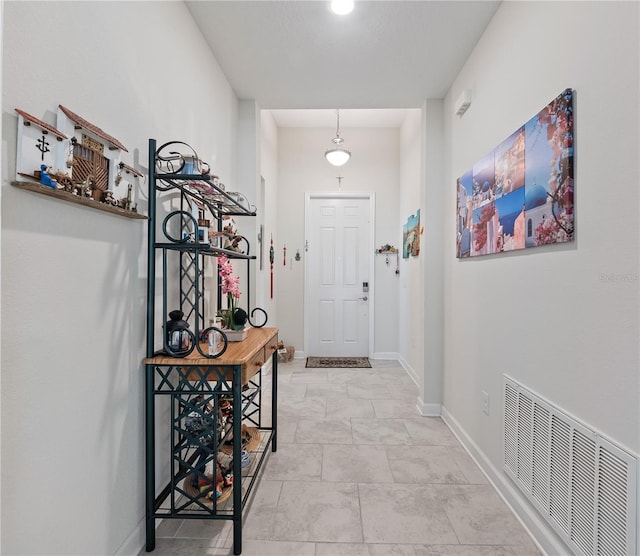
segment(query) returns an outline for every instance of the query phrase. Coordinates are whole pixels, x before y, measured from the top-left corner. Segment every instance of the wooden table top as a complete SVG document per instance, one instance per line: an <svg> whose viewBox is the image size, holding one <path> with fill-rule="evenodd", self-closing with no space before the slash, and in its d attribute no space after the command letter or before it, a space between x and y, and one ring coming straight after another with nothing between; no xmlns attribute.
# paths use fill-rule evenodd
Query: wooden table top
<svg viewBox="0 0 640 556"><path fill-rule="evenodd" d="M277 342L278 328L249 328L246 340L238 342L228 342L227 350L218 358L211 358L203 357L196 349L186 357L174 357L167 355L157 355L143 360L143 364L186 366L232 366L239 365L244 366L249 362L266 347L272 352L277 349ZM207 352L208 346L203 344L203 351Z"/></svg>

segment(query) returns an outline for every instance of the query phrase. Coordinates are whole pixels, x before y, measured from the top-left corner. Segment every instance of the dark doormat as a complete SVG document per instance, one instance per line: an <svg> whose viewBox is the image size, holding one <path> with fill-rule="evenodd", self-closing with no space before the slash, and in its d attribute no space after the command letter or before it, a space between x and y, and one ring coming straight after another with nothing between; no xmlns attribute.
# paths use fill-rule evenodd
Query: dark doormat
<svg viewBox="0 0 640 556"><path fill-rule="evenodd" d="M306 361L306 368L371 368L371 365L367 357L308 357Z"/></svg>

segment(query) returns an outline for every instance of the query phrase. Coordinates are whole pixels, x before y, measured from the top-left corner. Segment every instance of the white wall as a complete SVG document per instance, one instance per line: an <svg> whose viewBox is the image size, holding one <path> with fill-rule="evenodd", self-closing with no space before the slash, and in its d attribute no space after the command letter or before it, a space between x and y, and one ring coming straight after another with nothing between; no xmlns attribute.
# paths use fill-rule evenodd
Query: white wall
<svg viewBox="0 0 640 556"><path fill-rule="evenodd" d="M0 441L0 524L2 523L2 488L1 484L2 470L2 444ZM3 90L3 41L0 39L0 90ZM0 188L0 246L2 239L2 188ZM4 2L0 2L0 30L2 30L4 25ZM0 296L0 339L2 336L2 301ZM0 438L2 427L2 398L0 394ZM3 166L4 162L4 147L0 151L0 170ZM0 256L0 293L2 290L2 262ZM1 346L0 347L0 382L1 384L2 369ZM0 114L3 114L3 99L0 95ZM2 527L0 526L0 552L2 545Z"/></svg>
<svg viewBox="0 0 640 556"><path fill-rule="evenodd" d="M504 372L637 454L640 450L639 409L639 266L638 191L639 5L635 2L503 2L448 94L444 106L448 193L443 211L454 218L456 178L569 86L575 90L576 238L575 243L462 261L456 261L454 229L448 217L444 222L445 375L444 404L446 411L497 481L503 480L501 450L501 380ZM453 114L453 103L466 88L472 89L472 106L462 119ZM482 390L490 394L490 415L481 412Z"/></svg>
<svg viewBox="0 0 640 556"><path fill-rule="evenodd" d="M260 121L260 112L254 100L240 100L238 108L238 128L236 158L235 185L229 189L240 191L244 194L251 205L257 208L260 192L260 150L261 142ZM255 277L256 263L244 261L235 261L234 268L241 280L241 291L240 306L246 310L251 311L256 305L256 282ZM258 248L257 233L258 229L257 218L246 216L235 216L234 218L238 226L238 231L249 242L251 255L256 255ZM247 281L247 269L249 265L252 280ZM251 308L247 304L247 298L250 302Z"/></svg>
<svg viewBox="0 0 640 556"><path fill-rule="evenodd" d="M425 219L424 192L424 175L423 168L424 148L422 118L422 110L410 110L400 130L400 207L397 223L396 241L393 243L400 249L400 273L398 279L400 289L398 308L398 348L401 363L416 383L421 384L423 380L425 335L424 324L424 252L416 257L410 255L407 259L403 259L403 227L409 216L416 214L417 210L421 210L421 221L419 225L424 226ZM424 246L424 235L420 237L421 251Z"/></svg>
<svg viewBox="0 0 640 556"><path fill-rule="evenodd" d="M57 104L65 105L119 139L130 149L123 160L140 169L147 169L147 138L184 140L192 145L228 186L232 186L236 140L237 100L182 2L4 2L2 228L2 541L3 554L136 554L143 541L140 528L144 514L144 400L142 359L145 351L146 224L19 191L8 184L15 170L16 107L53 124ZM146 212L146 193L139 209Z"/></svg>
<svg viewBox="0 0 640 556"><path fill-rule="evenodd" d="M305 192L339 191L337 176L343 176L341 191L376 192L376 224L374 246L390 243L398 245L400 240L398 208L399 192L399 132L397 128L379 129L350 129L342 126L341 134L352 153L352 159L342 168L334 168L322 156L336 132L332 129L280 128L278 132L278 231L274 234L275 254L274 276L277 299L278 324L281 339L295 347L297 352L304 352L304 316L303 311L304 289L304 230ZM377 354L396 355L398 351L398 340L396 324L398 301L397 280L392 266L386 268L381 257L376 257L375 280L376 295L374 308L376 319L372 349ZM282 266L282 248L286 243L288 260L300 249L301 261Z"/></svg>
<svg viewBox="0 0 640 556"><path fill-rule="evenodd" d="M444 158L445 146L442 141L444 120L442 99L430 99L425 102L423 113L422 133L424 138L424 162L423 166L424 184L422 190L425 233L423 237L421 253L423 274L424 310L422 315L424 332L424 366L420 382L420 395L417 408L425 415L440 415L443 394L444 350L443 314L444 310L443 292L443 259L444 255L443 226L448 220L447 213L441 209L447 196L448 184L444 177L445 169Z"/></svg>
<svg viewBox="0 0 640 556"><path fill-rule="evenodd" d="M259 304L268 314L268 326L273 326L278 320L276 299L271 299L270 292L269 245L271 234L277 234L278 218L278 201L277 197L278 179L278 129L270 111L262 110L260 115L261 123L260 173L265 183L264 199L261 204L265 208L258 213L258 224L263 224L263 269L259 271L259 259L256 264L257 274L257 286Z"/></svg>

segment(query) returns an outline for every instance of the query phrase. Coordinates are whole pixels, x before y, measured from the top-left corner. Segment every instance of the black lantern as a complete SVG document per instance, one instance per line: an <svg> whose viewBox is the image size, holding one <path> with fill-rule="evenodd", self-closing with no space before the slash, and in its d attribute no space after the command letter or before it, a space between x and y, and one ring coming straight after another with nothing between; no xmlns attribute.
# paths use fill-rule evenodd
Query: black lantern
<svg viewBox="0 0 640 556"><path fill-rule="evenodd" d="M174 310L169 313L170 320L166 324L166 348L170 355L177 356L185 356L193 351L195 344L193 333L189 329L189 323L183 320L184 313L179 310Z"/></svg>

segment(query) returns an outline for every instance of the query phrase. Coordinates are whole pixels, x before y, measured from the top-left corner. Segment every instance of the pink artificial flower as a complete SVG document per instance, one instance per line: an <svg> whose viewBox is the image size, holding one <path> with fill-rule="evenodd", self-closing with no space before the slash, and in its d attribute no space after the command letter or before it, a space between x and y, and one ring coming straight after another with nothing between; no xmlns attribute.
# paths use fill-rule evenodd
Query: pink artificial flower
<svg viewBox="0 0 640 556"><path fill-rule="evenodd" d="M239 277L233 274L233 267L229 259L225 255L221 255L218 259L219 270L219 274L221 278L221 292L224 296L229 294L239 300L241 293L239 286L240 281Z"/></svg>
<svg viewBox="0 0 640 556"><path fill-rule="evenodd" d="M218 259L219 271L220 276L224 278L225 276L229 276L233 274L233 265L229 259L226 255L222 254Z"/></svg>

